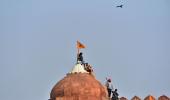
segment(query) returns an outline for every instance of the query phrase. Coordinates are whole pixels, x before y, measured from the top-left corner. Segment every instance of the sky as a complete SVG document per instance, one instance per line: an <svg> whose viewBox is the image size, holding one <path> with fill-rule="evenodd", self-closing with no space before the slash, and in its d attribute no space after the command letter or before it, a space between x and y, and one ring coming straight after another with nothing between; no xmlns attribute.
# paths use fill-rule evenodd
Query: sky
<svg viewBox="0 0 170 100"><path fill-rule="evenodd" d="M86 46L86 49L82 50L85 61L92 65L97 79L103 84L105 83L105 78L110 77L115 88L117 88L120 96L124 96L130 99L135 95L143 98L149 95L155 96L156 98L162 95L166 95L170 97L170 35L170 0L0 0L0 100L48 100L50 96L50 92L54 85L71 71L76 62L76 41L78 40ZM116 8L116 6L123 4L123 8Z"/></svg>

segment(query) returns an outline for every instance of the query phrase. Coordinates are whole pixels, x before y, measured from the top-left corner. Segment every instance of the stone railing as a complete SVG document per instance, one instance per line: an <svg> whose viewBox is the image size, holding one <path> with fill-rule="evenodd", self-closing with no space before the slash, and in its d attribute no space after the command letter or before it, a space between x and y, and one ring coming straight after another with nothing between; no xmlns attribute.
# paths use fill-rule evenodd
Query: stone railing
<svg viewBox="0 0 170 100"><path fill-rule="evenodd" d="M170 98L168 96L164 95L161 96L157 98L153 97L155 96L149 95L143 99L139 98L141 97L135 96L130 99L131 100L170 100ZM120 97L119 100L129 100L125 97Z"/></svg>

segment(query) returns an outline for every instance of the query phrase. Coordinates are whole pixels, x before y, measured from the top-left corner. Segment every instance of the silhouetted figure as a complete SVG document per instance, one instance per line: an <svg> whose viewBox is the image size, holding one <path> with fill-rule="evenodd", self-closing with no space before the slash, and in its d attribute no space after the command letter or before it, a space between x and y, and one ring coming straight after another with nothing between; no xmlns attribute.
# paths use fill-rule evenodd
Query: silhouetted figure
<svg viewBox="0 0 170 100"><path fill-rule="evenodd" d="M117 90L116 88L113 92L112 90L112 100L118 100L119 98L118 99L119 93L118 95Z"/></svg>
<svg viewBox="0 0 170 100"><path fill-rule="evenodd" d="M77 59L78 63L80 60L81 64L84 64L83 57L83 53L81 51L78 55Z"/></svg>
<svg viewBox="0 0 170 100"><path fill-rule="evenodd" d="M107 79L106 84L107 89L108 93L108 97L111 98L111 94L113 89L113 86L111 82L111 79Z"/></svg>
<svg viewBox="0 0 170 100"><path fill-rule="evenodd" d="M122 8L124 6L122 5L120 5L115 7L119 8Z"/></svg>

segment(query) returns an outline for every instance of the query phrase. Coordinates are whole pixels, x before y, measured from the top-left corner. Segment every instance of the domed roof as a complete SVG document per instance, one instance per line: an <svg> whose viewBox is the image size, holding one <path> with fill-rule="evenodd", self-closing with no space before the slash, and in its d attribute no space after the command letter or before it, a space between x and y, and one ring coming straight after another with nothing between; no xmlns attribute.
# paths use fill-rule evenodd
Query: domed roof
<svg viewBox="0 0 170 100"><path fill-rule="evenodd" d="M91 75L88 73L69 73L69 74L57 83L53 88L50 95L51 100L59 100L56 98L67 100L105 100L107 96L107 93L105 87Z"/></svg>
<svg viewBox="0 0 170 100"><path fill-rule="evenodd" d="M159 97L158 100L170 100L170 98L167 96L163 95Z"/></svg>
<svg viewBox="0 0 170 100"><path fill-rule="evenodd" d="M142 99L137 96L135 96L130 100L140 100Z"/></svg>
<svg viewBox="0 0 170 100"><path fill-rule="evenodd" d="M146 97L145 98L144 100L157 100L151 95L149 95Z"/></svg>
<svg viewBox="0 0 170 100"><path fill-rule="evenodd" d="M129 100L127 98L123 97L122 97L118 100Z"/></svg>

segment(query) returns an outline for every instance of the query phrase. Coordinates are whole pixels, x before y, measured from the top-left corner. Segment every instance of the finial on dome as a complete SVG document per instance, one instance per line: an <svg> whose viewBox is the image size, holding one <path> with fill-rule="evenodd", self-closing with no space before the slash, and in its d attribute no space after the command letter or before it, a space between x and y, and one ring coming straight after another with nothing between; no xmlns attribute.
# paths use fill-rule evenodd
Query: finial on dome
<svg viewBox="0 0 170 100"><path fill-rule="evenodd" d="M73 68L70 73L88 73L81 64L76 64Z"/></svg>

